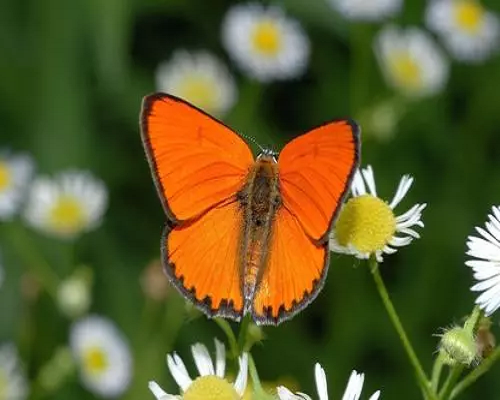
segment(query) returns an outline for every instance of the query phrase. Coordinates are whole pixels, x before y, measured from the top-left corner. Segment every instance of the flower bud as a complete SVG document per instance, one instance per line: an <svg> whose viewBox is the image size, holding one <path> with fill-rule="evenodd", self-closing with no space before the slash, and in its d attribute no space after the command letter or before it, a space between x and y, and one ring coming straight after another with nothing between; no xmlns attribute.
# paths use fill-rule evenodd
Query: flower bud
<svg viewBox="0 0 500 400"><path fill-rule="evenodd" d="M462 327L454 327L447 331L442 335L440 345L439 344L440 350L445 356L445 363L452 365L462 364L468 366L470 365L479 358L478 348L475 337L470 331L465 329Z"/></svg>

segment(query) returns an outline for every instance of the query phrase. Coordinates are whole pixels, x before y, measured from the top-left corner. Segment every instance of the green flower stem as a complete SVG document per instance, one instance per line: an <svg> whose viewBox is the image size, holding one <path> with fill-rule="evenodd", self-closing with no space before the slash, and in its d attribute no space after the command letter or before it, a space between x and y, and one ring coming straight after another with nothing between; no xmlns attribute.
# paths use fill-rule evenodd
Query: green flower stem
<svg viewBox="0 0 500 400"><path fill-rule="evenodd" d="M481 362L478 367L473 370L462 379L453 389L449 397L450 399L454 399L456 397L490 369L492 365L500 359L500 347L497 347L488 357Z"/></svg>
<svg viewBox="0 0 500 400"><path fill-rule="evenodd" d="M393 325L397 332L410 361L415 371L418 382L424 393L427 399L437 400L437 396L432 390L429 381L411 344L406 334L402 324L394 307L391 301L379 271L378 263L373 255L369 260L370 269L380 296Z"/></svg>
<svg viewBox="0 0 500 400"><path fill-rule="evenodd" d="M464 328L472 334L474 331L478 322L480 317L481 317L482 313L481 309L477 306L475 306L470 316L466 321L464 325Z"/></svg>
<svg viewBox="0 0 500 400"><path fill-rule="evenodd" d="M237 360L239 355L239 351L238 342L230 325L225 319L218 317L213 319L217 324L220 327L227 337L230 350L232 359Z"/></svg>
<svg viewBox="0 0 500 400"><path fill-rule="evenodd" d="M442 370L442 368L444 364L444 358L445 358L444 354L440 351L434 363L432 372L431 383L431 387L434 392L437 392L439 386L439 382Z"/></svg>
<svg viewBox="0 0 500 400"><path fill-rule="evenodd" d="M460 364L451 368L447 378L442 388L439 393L439 399L444 400L448 399L454 387L456 382L460 376L464 368L465 367Z"/></svg>
<svg viewBox="0 0 500 400"><path fill-rule="evenodd" d="M252 355L248 352L248 361L249 373L252 380L252 384L253 390L258 396L264 394L265 394L264 390L261 384L257 371Z"/></svg>
<svg viewBox="0 0 500 400"><path fill-rule="evenodd" d="M56 274L50 265L38 251L30 239L29 235L26 234L26 230L20 225L9 224L9 238L13 248L17 251L19 255L23 260L25 265L39 281L50 295L55 299L57 296L57 290L60 282L60 278Z"/></svg>
<svg viewBox="0 0 500 400"><path fill-rule="evenodd" d="M244 351L247 340L248 333L248 329L250 325L251 320L251 316L248 314L244 316L242 321L240 325L240 329L238 337L238 345L239 353L241 353Z"/></svg>

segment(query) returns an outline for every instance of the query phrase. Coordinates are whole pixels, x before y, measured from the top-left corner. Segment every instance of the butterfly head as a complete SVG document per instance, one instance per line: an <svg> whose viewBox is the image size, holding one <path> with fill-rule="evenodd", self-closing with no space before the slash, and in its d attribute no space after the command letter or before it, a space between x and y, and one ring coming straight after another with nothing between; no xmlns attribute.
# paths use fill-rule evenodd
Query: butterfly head
<svg viewBox="0 0 500 400"><path fill-rule="evenodd" d="M260 154L258 155L257 160L266 159L270 159L274 162L277 163L277 158L278 152L272 149L266 148L262 149L260 150L262 150Z"/></svg>

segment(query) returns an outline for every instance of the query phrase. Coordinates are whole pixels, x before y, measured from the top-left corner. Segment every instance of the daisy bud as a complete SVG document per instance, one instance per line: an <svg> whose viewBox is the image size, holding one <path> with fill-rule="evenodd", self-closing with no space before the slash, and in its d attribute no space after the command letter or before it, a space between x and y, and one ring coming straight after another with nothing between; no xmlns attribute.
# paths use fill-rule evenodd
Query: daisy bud
<svg viewBox="0 0 500 400"><path fill-rule="evenodd" d="M439 347L441 352L446 356L445 362L450 365L454 365L461 364L469 366L470 365L479 358L478 348L475 337L470 330L457 326L447 331L442 335Z"/></svg>
<svg viewBox="0 0 500 400"><path fill-rule="evenodd" d="M57 296L57 300L60 311L69 318L75 318L80 316L87 312L90 307L92 299L91 298L92 272L89 268L84 267L76 271L71 277L70 277L61 282L58 289Z"/></svg>

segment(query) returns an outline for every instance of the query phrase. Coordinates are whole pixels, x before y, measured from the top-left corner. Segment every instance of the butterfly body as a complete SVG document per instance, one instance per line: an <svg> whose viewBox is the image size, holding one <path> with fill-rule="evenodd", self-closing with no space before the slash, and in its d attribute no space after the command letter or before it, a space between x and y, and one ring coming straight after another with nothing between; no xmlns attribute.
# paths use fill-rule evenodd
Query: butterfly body
<svg viewBox="0 0 500 400"><path fill-rule="evenodd" d="M256 158L242 138L228 127L191 105L175 97L160 93L148 96L144 99L141 117L141 131L146 154L167 219L161 242L162 257L166 274L178 291L209 316L221 316L239 320L247 313L259 324L277 324L292 317L315 298L323 285L329 265L328 236L359 161L359 130L354 122L347 120L335 121L318 127L288 143L276 158L273 153L265 151Z"/></svg>
<svg viewBox="0 0 500 400"><path fill-rule="evenodd" d="M273 156L261 155L250 169L244 187L237 193L237 197L243 217L241 227L240 270L243 278L242 283L242 290L244 297L244 312L251 312L253 298L267 263L269 246L275 215L281 204L281 198L279 190L278 168L277 162Z"/></svg>

